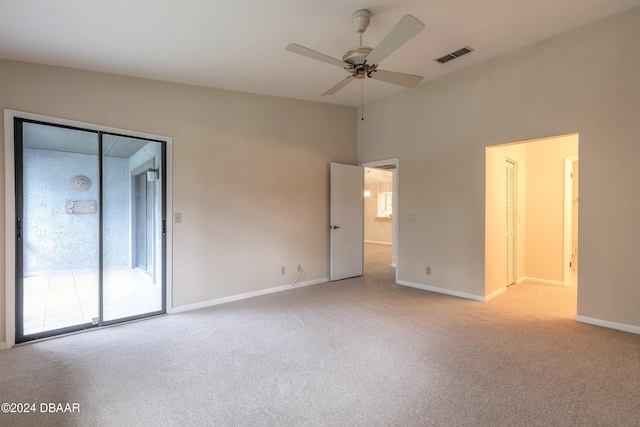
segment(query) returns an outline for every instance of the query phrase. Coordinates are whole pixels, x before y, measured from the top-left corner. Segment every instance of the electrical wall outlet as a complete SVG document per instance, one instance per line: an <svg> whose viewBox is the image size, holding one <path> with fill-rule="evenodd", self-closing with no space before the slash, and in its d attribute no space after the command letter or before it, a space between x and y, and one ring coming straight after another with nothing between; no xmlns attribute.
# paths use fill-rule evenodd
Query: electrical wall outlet
<svg viewBox="0 0 640 427"><path fill-rule="evenodd" d="M431 267L426 267L426 273L427 275L431 275Z"/></svg>
<svg viewBox="0 0 640 427"><path fill-rule="evenodd" d="M297 267L297 272L301 272L302 270L301 264L298 264Z"/></svg>
<svg viewBox="0 0 640 427"><path fill-rule="evenodd" d="M285 266L281 266L281 275L284 275L285 273Z"/></svg>

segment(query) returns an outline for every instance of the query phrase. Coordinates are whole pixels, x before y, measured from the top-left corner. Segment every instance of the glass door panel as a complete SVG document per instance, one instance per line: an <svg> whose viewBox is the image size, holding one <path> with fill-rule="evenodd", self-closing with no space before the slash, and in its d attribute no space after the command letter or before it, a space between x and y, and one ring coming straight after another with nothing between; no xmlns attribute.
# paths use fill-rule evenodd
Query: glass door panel
<svg viewBox="0 0 640 427"><path fill-rule="evenodd" d="M99 321L99 197L100 181L99 134L94 132L30 122L16 123L17 133L16 148L16 160L17 272L17 342L89 327Z"/></svg>
<svg viewBox="0 0 640 427"><path fill-rule="evenodd" d="M162 142L109 134L103 134L103 198L104 202L103 219L104 322L108 322L162 312L163 305L163 185Z"/></svg>

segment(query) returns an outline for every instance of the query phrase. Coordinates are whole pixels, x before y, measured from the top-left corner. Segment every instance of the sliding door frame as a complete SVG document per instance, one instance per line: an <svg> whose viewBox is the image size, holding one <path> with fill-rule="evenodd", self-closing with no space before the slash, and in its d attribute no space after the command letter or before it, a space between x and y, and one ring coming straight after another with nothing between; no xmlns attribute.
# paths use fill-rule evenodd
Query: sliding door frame
<svg viewBox="0 0 640 427"><path fill-rule="evenodd" d="M36 340L92 328L102 325L89 322L85 322L57 329L45 330L31 338L25 340L24 327L24 256L25 252L24 243L25 230L24 191L24 174L25 168L23 156L24 152L24 141L23 136L24 124L31 124L68 129L80 132L86 132L95 135L96 148L98 183L98 225L97 229L98 261L97 267L98 271L98 308L98 319L102 319L103 289L102 267L103 249L102 223L103 219L102 198L102 134L97 131L75 127L55 124L16 117L14 121L14 166L15 186L11 194L15 197L15 215L14 219L16 232L15 245L15 266L14 285L16 298L15 305L15 327L16 341L25 342Z"/></svg>
<svg viewBox="0 0 640 427"><path fill-rule="evenodd" d="M5 347L10 348L15 345L16 338L17 314L16 309L19 297L16 292L16 267L18 252L16 248L16 170L16 161L21 159L22 153L17 153L14 145L16 129L14 125L15 119L20 119L30 122L39 122L44 124L97 132L100 136L100 147L99 156L101 164L103 155L101 141L103 133L131 138L144 139L162 143L162 168L164 175L162 182L164 198L162 205L162 226L164 234L163 244L164 260L162 268L164 288L162 295L162 314L171 311L172 279L172 223L168 207L172 206L172 141L170 137L57 118L31 113L5 109L4 114L5 187L5 341ZM100 327L148 316L146 314L141 316L133 316L120 321L101 322ZM100 271L102 271L102 253L100 255ZM102 288L102 277L100 277L100 285ZM100 301L100 310L102 310L102 301ZM100 212L102 212L102 204L100 204Z"/></svg>

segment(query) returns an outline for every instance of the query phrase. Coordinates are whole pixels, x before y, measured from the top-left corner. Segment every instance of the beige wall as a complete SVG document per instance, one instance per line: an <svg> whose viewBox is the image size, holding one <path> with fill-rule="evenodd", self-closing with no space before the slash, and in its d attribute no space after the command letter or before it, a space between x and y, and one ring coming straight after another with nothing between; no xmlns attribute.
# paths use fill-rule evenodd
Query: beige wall
<svg viewBox="0 0 640 427"><path fill-rule="evenodd" d="M526 144L527 154L527 161L526 248L526 258L525 277L563 283L564 244L564 179L565 157L578 157L578 135L574 135L561 138L555 138Z"/></svg>
<svg viewBox="0 0 640 427"><path fill-rule="evenodd" d="M381 192L393 192L392 183L368 183L365 174L365 190L370 190L370 197L365 198L364 215L364 235L365 241L392 244L392 222L391 218L378 218L378 194ZM387 172L390 174L393 172Z"/></svg>
<svg viewBox="0 0 640 427"><path fill-rule="evenodd" d="M182 213L182 224L174 224L173 249L173 306L176 307L289 284L296 279L296 264L303 264L306 281L328 277L328 162L356 163L356 110L352 108L262 96L90 72L0 60L0 109L10 109L173 137L173 206L168 210ZM0 342L4 341L5 325L5 283L0 284ZM4 197L0 197L0 216L4 222ZM280 265L287 266L287 275L280 275ZM0 260L4 260L4 246L0 246ZM4 171L0 188L4 192ZM4 242L4 228L0 231Z"/></svg>
<svg viewBox="0 0 640 427"><path fill-rule="evenodd" d="M634 9L468 68L366 106L366 120L358 122L358 163L397 156L401 165L398 274L400 280L478 296L485 296L485 146L576 133L580 134L580 283L578 297L578 315L585 317L640 327L640 291L634 269L640 248L640 230L637 226L637 212L640 207L640 172L636 164L640 155L638 109L640 94L640 52L635 45L640 38L640 9ZM424 265L432 265L432 276L425 275ZM417 222L409 222L409 215L415 215Z"/></svg>

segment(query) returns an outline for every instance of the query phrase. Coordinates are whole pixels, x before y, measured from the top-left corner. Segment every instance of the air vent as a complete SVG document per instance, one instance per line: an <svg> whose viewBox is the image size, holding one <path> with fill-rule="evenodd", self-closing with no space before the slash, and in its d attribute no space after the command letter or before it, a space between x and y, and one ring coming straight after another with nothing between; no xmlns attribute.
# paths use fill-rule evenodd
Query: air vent
<svg viewBox="0 0 640 427"><path fill-rule="evenodd" d="M473 51L473 49L467 46L465 46L465 47L434 60L435 61L439 63L443 64Z"/></svg>

